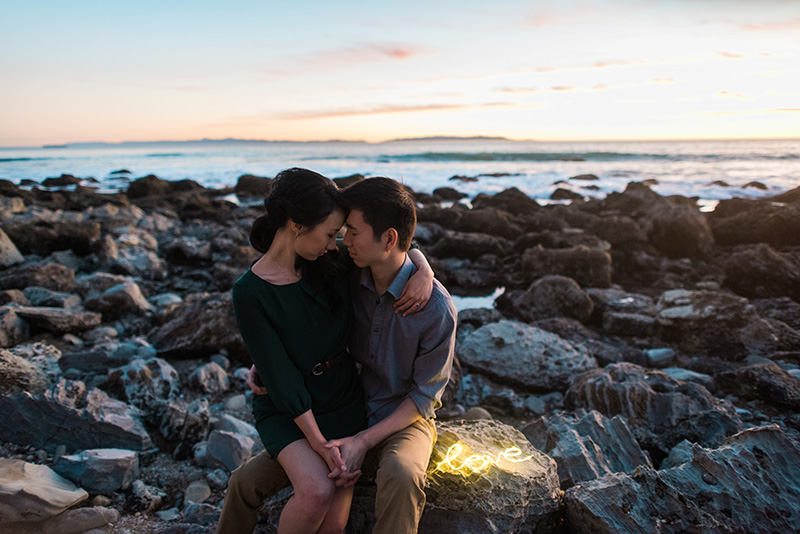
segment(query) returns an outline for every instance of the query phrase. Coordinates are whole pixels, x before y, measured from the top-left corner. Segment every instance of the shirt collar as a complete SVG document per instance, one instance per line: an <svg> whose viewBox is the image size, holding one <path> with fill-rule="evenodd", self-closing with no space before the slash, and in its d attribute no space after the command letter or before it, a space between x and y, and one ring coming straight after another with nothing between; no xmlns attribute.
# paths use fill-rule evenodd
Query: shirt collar
<svg viewBox="0 0 800 534"><path fill-rule="evenodd" d="M416 269L413 263L406 254L400 270L386 291L396 299L399 297L409 279L414 273ZM371 291L376 292L374 282L370 268L365 268L361 270L360 280L360 284Z"/></svg>

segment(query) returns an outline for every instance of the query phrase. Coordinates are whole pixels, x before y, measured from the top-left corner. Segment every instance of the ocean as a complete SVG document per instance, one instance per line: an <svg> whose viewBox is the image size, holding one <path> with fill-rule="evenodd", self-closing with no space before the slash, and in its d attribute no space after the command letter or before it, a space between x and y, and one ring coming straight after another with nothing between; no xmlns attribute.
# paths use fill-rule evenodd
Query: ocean
<svg viewBox="0 0 800 534"><path fill-rule="evenodd" d="M220 188L234 186L239 176L249 174L272 177L283 168L298 166L310 168L332 178L359 173L368 176L387 176L400 180L418 192L429 192L440 187L452 187L472 197L479 193L493 194L513 186L545 204L558 186L588 197L602 197L625 188L630 181L654 180L653 190L663 195L697 196L702 209L709 210L721 199L736 197L758 197L777 194L800 185L800 140L607 141L603 142L541 142L480 138L476 139L425 139L375 143L353 142L309 142L203 141L158 143L78 144L45 148L0 148L0 178L17 183L27 179L37 182L66 173L82 178L93 177L102 191L125 189L127 180L150 174L169 180L192 179L207 187ZM576 175L595 174L599 180L569 180ZM468 177L471 181L451 180L453 176ZM753 181L764 187L752 186Z"/></svg>

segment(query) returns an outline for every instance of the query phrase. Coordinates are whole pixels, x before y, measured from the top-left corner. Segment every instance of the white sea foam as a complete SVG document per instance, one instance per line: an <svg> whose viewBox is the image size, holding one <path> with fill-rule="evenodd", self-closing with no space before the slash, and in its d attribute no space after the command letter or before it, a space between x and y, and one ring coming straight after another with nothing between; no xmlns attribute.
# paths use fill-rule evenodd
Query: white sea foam
<svg viewBox="0 0 800 534"><path fill-rule="evenodd" d="M482 192L492 194L513 186L539 200L546 201L557 187L564 187L586 196L601 197L624 188L631 181L657 180L654 190L663 195L697 196L703 206L712 206L720 199L735 197L753 197L776 194L800 185L800 140L670 141L594 142L524 142L482 140L478 141L412 141L371 144L365 143L163 143L110 145L99 147L77 145L57 148L0 149L0 178L18 183L26 179L37 182L65 173L97 179L104 190L125 189L127 181L112 172L127 168L131 179L152 173L166 180L192 179L207 187L233 186L242 174L273 176L282 169L293 166L308 167L332 178L359 173L369 176L383 175L399 179L418 192L430 192L439 187L452 187L472 196ZM595 181L569 180L579 174L595 174L599 179ZM766 186L766 190L742 186L756 181ZM454 176L478 178L471 182L449 180Z"/></svg>

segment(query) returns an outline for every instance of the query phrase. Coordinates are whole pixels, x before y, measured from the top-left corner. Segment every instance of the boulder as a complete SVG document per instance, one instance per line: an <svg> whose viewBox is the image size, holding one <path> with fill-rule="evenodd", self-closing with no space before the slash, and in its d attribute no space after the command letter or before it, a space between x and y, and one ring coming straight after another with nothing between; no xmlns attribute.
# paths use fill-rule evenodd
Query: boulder
<svg viewBox="0 0 800 534"><path fill-rule="evenodd" d="M562 490L585 481L594 480L611 473L633 473L638 466L653 467L649 457L641 448L632 433L624 418L620 416L608 418L595 410L581 416L566 414L539 418L526 426L521 430L534 446L555 460L558 466L558 472Z"/></svg>
<svg viewBox="0 0 800 534"><path fill-rule="evenodd" d="M139 285L131 281L111 287L101 294L95 297L87 299L84 304L86 309L99 312L108 320L118 318L127 315L145 315L153 310L152 306L147 300L142 293Z"/></svg>
<svg viewBox="0 0 800 534"><path fill-rule="evenodd" d="M270 178L256 176L248 174L239 177L235 187L235 193L239 196L249 196L266 197L271 190L274 180Z"/></svg>
<svg viewBox="0 0 800 534"><path fill-rule="evenodd" d="M622 361L626 361L643 365L646 365L646 357L643 351L628 344L620 339L601 335L595 330L587 327L576 320L562 317L556 317L536 321L532 325L557 335L573 344L585 347L595 358L600 366Z"/></svg>
<svg viewBox="0 0 800 534"><path fill-rule="evenodd" d="M517 215L528 215L538 210L542 207L534 200L515 187L512 187L505 190L492 196L481 194L477 195L472 201L474 208L494 207L511 213Z"/></svg>
<svg viewBox="0 0 800 534"><path fill-rule="evenodd" d="M661 371L649 370L631 363L615 363L601 369L589 371L575 378L565 397L566 409L578 409L595 410L609 417L620 415L625 417L640 445L653 454L665 456L675 444L685 439L708 446L717 446L727 437L741 430L742 423L732 405L711 395L703 386L692 382L682 382L671 378Z"/></svg>
<svg viewBox="0 0 800 534"><path fill-rule="evenodd" d="M154 425L158 427L160 434L170 443L175 443L175 447L172 453L174 458L178 461L193 458L193 447L199 442L203 440L208 432L210 417L208 401L204 399L197 399L188 405L180 399L170 401L158 400L150 411L154 415L150 418Z"/></svg>
<svg viewBox="0 0 800 534"><path fill-rule="evenodd" d="M728 246L744 244L765 243L776 248L800 245L800 204L781 205L763 201L742 201L742 199L721 200L715 211L709 217L709 224L717 244Z"/></svg>
<svg viewBox="0 0 800 534"><path fill-rule="evenodd" d="M144 514L155 511L161 508L163 502L167 496L165 492L156 487L147 485L140 479L133 482L125 500L125 507L129 512L134 513L139 512Z"/></svg>
<svg viewBox="0 0 800 534"><path fill-rule="evenodd" d="M436 532L442 534L469 532L493 533L556 532L561 498L555 462L532 446L518 430L497 421L480 420L476 421L446 422L438 425L438 435L429 464L426 488L427 501L420 523L420 532Z"/></svg>
<svg viewBox="0 0 800 534"><path fill-rule="evenodd" d="M440 187L433 190L432 193L433 197L438 201L447 201L456 202L464 198L468 198L468 195L450 187Z"/></svg>
<svg viewBox="0 0 800 534"><path fill-rule="evenodd" d="M433 257L442 258L464 258L474 260L485 254L491 254L501 256L509 252L511 247L509 242L503 238L483 233L470 233L449 231L430 248L430 253Z"/></svg>
<svg viewBox="0 0 800 534"><path fill-rule="evenodd" d="M39 397L26 392L0 397L0 413L4 413L5 425L0 427L0 440L27 445L53 452L60 445L65 445L68 451L106 447L143 451L152 448L152 441L139 420L137 411L122 402L109 398L107 394L97 389L89 389L81 382L71 381L62 379Z"/></svg>
<svg viewBox="0 0 800 534"><path fill-rule="evenodd" d="M714 238L710 228L702 213L695 207L684 205L657 205L640 218L639 221L651 244L657 249L669 257L676 258L692 258L701 257L709 253L714 244Z"/></svg>
<svg viewBox="0 0 800 534"><path fill-rule="evenodd" d="M61 351L57 348L51 345L44 343L38 342L29 344L22 344L7 348L6 351L23 359L44 373L50 382L56 382L62 377L62 371L59 366L59 362L62 355ZM38 394L35 387L30 392L34 394Z"/></svg>
<svg viewBox="0 0 800 534"><path fill-rule="evenodd" d="M30 339L30 326L17 312L15 308L3 305L0 309L0 347L4 348L11 347Z"/></svg>
<svg viewBox="0 0 800 534"><path fill-rule="evenodd" d="M199 367L192 372L187 381L189 387L203 393L211 395L218 395L225 392L230 387L230 382L226 372L221 366L214 362L210 362Z"/></svg>
<svg viewBox="0 0 800 534"><path fill-rule="evenodd" d="M184 492L184 503L201 503L208 499L211 495L211 490L208 483L203 478L192 482L187 486Z"/></svg>
<svg viewBox="0 0 800 534"><path fill-rule="evenodd" d="M95 272L90 274L83 274L76 276L74 282L75 290L83 299L91 298L95 298L115 286L122 285L135 281L131 277L103 272Z"/></svg>
<svg viewBox="0 0 800 534"><path fill-rule="evenodd" d="M594 304L591 299L574 280L561 275L548 275L534 281L526 291L518 293L511 301L517 314L526 321L530 321L546 317L559 316L573 318L581 322L586 322L592 314Z"/></svg>
<svg viewBox="0 0 800 534"><path fill-rule="evenodd" d="M567 389L573 377L597 366L596 361L586 349L579 345L573 345L556 335L526 324L503 320L485 325L467 336L457 349L457 354L462 366L485 375L498 382L514 386L530 392L543 392Z"/></svg>
<svg viewBox="0 0 800 534"><path fill-rule="evenodd" d="M41 287L32 286L24 289L23 294L32 306L71 308L77 307L81 305L81 300L79 296L75 294L55 291Z"/></svg>
<svg viewBox="0 0 800 534"><path fill-rule="evenodd" d="M522 270L530 281L548 275L562 275L573 279L582 287L609 287L611 282L611 256L603 250L579 246L567 249L548 249L539 246L526 250L522 256Z"/></svg>
<svg viewBox="0 0 800 534"><path fill-rule="evenodd" d="M101 237L101 224L95 221L68 220L63 217L54 221L37 220L12 222L3 228L22 254L36 254L44 256L56 251L65 250L71 250L79 256L84 256L93 252L93 243Z"/></svg>
<svg viewBox="0 0 800 534"><path fill-rule="evenodd" d="M626 313L607 311L603 316L602 324L604 333L614 336L632 337L647 338L654 335L657 331L657 321L651 316L633 313Z"/></svg>
<svg viewBox="0 0 800 534"><path fill-rule="evenodd" d="M149 175L136 179L130 183L127 192L128 198L135 199L146 197L166 195L171 192L171 187L170 182L160 179L154 175Z"/></svg>
<svg viewBox="0 0 800 534"><path fill-rule="evenodd" d="M8 269L0 273L0 289L22 289L32 286L38 286L57 291L68 292L74 288L75 274L74 270L54 262L40 264L22 265Z"/></svg>
<svg viewBox="0 0 800 534"><path fill-rule="evenodd" d="M248 437L255 441L259 439L258 433L255 427L252 425L228 414L222 414L219 418L214 421L210 427L214 430L219 430L234 433Z"/></svg>
<svg viewBox="0 0 800 534"><path fill-rule="evenodd" d="M725 391L745 399L756 400L781 408L787 408L794 412L800 411L800 378L789 373L776 363L769 362L755 364L740 368L734 372L723 373L716 377L716 384Z"/></svg>
<svg viewBox="0 0 800 534"><path fill-rule="evenodd" d="M162 249L162 253L167 261L171 264L196 267L200 267L207 266L212 259L211 246L209 242L190 236L183 236L165 245Z"/></svg>
<svg viewBox="0 0 800 534"><path fill-rule="evenodd" d="M111 262L108 269L113 273L139 277L152 280L165 280L167 273L167 267L166 262L155 253L142 247L137 246L120 249L116 259Z"/></svg>
<svg viewBox="0 0 800 534"><path fill-rule="evenodd" d="M248 363L249 359L235 320L230 293L197 294L187 297L184 303L177 306L166 318L167 322L159 327L150 337L151 343L156 347L159 356L166 358L194 358L213 355L224 348L230 357L241 362Z"/></svg>
<svg viewBox="0 0 800 534"><path fill-rule="evenodd" d="M696 352L729 360L740 360L750 354L768 355L779 346L780 339L776 334L773 326L759 317L754 307L744 298L726 293L713 291L676 289L667 291L660 296L657 305L657 320L662 338L666 341L673 341L688 352Z"/></svg>
<svg viewBox="0 0 800 534"><path fill-rule="evenodd" d="M44 522L35 534L63 534L96 533L105 532L107 527L116 523L119 519L119 513L116 509L99 506L75 508L67 511Z"/></svg>
<svg viewBox="0 0 800 534"><path fill-rule="evenodd" d="M119 399L135 406L147 414L156 400L171 400L178 397L181 387L178 373L172 365L160 358L152 358L147 360L141 359L136 359L124 366L109 370L105 383L100 386Z"/></svg>
<svg viewBox="0 0 800 534"><path fill-rule="evenodd" d="M21 263L25 260L14 243L2 229L0 229L0 268L4 269Z"/></svg>
<svg viewBox="0 0 800 534"><path fill-rule="evenodd" d="M82 332L101 325L101 314L82 310L51 307L16 307L16 314L28 322L33 330L57 333L69 333Z"/></svg>
<svg viewBox="0 0 800 534"><path fill-rule="evenodd" d="M5 529L15 522L34 522L43 521L59 514L88 498L88 493L62 477L46 466L28 463L21 460L0 458L0 522Z"/></svg>
<svg viewBox="0 0 800 534"><path fill-rule="evenodd" d="M150 360L156 356L156 349L142 338L135 338L122 341L106 338L88 349L65 353L58 362L59 366L62 370L74 369L86 373L107 374L108 370L124 366L137 359ZM94 333L104 335L100 329L96 329L87 335Z"/></svg>
<svg viewBox="0 0 800 534"><path fill-rule="evenodd" d="M761 318L768 319L778 320L785 323L793 329L800 331L800 302L795 301L787 297L763 299L755 299L750 302L756 309Z"/></svg>
<svg viewBox="0 0 800 534"><path fill-rule="evenodd" d="M790 297L800 302L800 257L795 258L788 254L784 254L774 251L768 244L760 244L737 247L724 263L725 276L724 285L740 295L750 298Z"/></svg>
<svg viewBox="0 0 800 534"><path fill-rule="evenodd" d="M465 233L480 233L500 237L507 239L514 239L522 233L521 229L509 212L493 208L463 210L459 212L460 216L456 219L451 227L454 230Z"/></svg>
<svg viewBox="0 0 800 534"><path fill-rule="evenodd" d="M77 454L60 456L55 464L54 469L58 474L70 480L92 494L108 495L121 490L126 490L139 475L139 463L138 454L134 451L119 449L93 449L81 451Z"/></svg>
<svg viewBox="0 0 800 534"><path fill-rule="evenodd" d="M797 506L797 497L800 491L800 447L775 425L746 430L731 437L719 448L709 449L694 444L690 461L672 468L656 471L649 467L640 468L633 475L615 474L571 488L566 494L566 526L570 531L606 534L625 532L699 532L717 534L740 532L794 532L800 530L800 511Z"/></svg>
<svg viewBox="0 0 800 534"><path fill-rule="evenodd" d="M595 235L608 242L614 247L621 247L635 245L640 245L648 241L648 237L635 219L625 216L602 216L592 223L591 230Z"/></svg>
<svg viewBox="0 0 800 534"><path fill-rule="evenodd" d="M0 349L0 395L8 395L25 391L35 395L42 393L50 384L48 377L42 369L23 358L13 353L6 350Z"/></svg>
<svg viewBox="0 0 800 534"><path fill-rule="evenodd" d="M251 456L254 443L252 439L246 436L225 431L215 430L209 434L207 449L207 456L230 472L245 463Z"/></svg>

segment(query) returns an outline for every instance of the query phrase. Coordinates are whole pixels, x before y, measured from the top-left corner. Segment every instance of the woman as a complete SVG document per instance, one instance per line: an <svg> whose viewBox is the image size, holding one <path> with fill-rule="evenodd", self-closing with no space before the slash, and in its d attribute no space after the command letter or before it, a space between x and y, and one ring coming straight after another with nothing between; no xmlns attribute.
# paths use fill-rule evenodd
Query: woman
<svg viewBox="0 0 800 534"><path fill-rule="evenodd" d="M279 521L278 533L342 532L347 522L353 488L337 488L333 478L345 469L338 449L324 447L329 440L355 434L366 426L363 395L355 366L346 350L351 318L346 259L336 250L336 236L344 222L347 212L332 181L312 171L294 168L279 173L265 202L266 214L255 221L250 238L252 245L263 254L235 284L233 290L234 308L241 333L256 368L269 394L254 397L253 408L257 428L267 450L283 467L294 488L294 496L287 502ZM417 282L430 285L433 273L424 268Z"/></svg>

